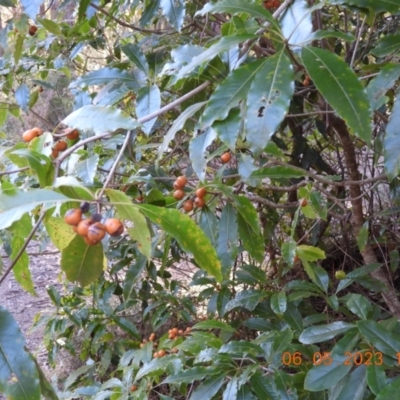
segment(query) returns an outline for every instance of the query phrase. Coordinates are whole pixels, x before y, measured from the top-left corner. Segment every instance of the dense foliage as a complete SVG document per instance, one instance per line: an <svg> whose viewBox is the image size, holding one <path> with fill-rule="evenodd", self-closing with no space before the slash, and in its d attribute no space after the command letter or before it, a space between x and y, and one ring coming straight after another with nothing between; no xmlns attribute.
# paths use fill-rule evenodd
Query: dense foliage
<svg viewBox="0 0 400 400"><path fill-rule="evenodd" d="M1 149L0 229L2 245L11 262L1 270L0 285L11 270L23 289L35 295L26 246L34 238L44 249L52 243L61 253L61 267L66 290L60 293L51 285L47 291L55 306L54 314L35 321L45 326L44 339L52 366L57 366L57 353L63 348L82 360L82 366L63 381L49 383L32 355L25 349L23 336L10 313L0 305L0 391L10 399L192 399L393 399L398 397L400 353L399 247L400 101L396 93L400 71L399 0L293 0L277 1L223 0L217 2L173 0L52 0L0 0L1 92L0 120L6 134ZM63 220L67 209L77 209L82 201L90 203L89 213L121 219L126 229L121 236L107 234L99 244L90 245ZM25 133L13 131L16 121L35 121L40 129ZM56 114L47 111L56 106Z"/></svg>

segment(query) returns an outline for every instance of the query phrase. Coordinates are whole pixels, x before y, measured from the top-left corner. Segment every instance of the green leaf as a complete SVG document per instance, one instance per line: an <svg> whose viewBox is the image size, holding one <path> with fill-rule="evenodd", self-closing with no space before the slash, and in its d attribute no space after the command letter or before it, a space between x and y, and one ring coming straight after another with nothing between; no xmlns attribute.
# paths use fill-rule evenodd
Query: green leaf
<svg viewBox="0 0 400 400"><path fill-rule="evenodd" d="M154 86L145 87L139 90L136 102L136 113L138 120L159 110L161 105L161 100L160 91L157 85L152 85ZM149 135L157 117L142 124L141 128L143 132Z"/></svg>
<svg viewBox="0 0 400 400"><path fill-rule="evenodd" d="M374 321L369 320L367 321L358 321L357 326L360 332L366 340L370 342L374 347L383 353L392 358L396 358L396 354L400 353L399 352L400 346L400 340L399 335L392 332L387 331L383 326Z"/></svg>
<svg viewBox="0 0 400 400"><path fill-rule="evenodd" d="M313 32L304 40L303 44L306 44L311 42L315 40L318 40L331 37L338 38L347 42L351 42L355 40L356 40L355 36L352 34L348 32L344 32L336 30L328 29L326 30L320 30Z"/></svg>
<svg viewBox="0 0 400 400"><path fill-rule="evenodd" d="M278 400L281 398L275 384L274 378L270 375L264 376L258 372L251 377L250 382L252 390L255 392L259 399L265 399Z"/></svg>
<svg viewBox="0 0 400 400"><path fill-rule="evenodd" d="M241 42L254 38L254 36L246 34L244 35L239 35L224 37L204 51L199 55L192 58L191 62L190 62L179 70L175 76L175 82L182 78L186 75L205 62L210 61L216 56L220 53L234 48Z"/></svg>
<svg viewBox="0 0 400 400"><path fill-rule="evenodd" d="M142 27L148 24L154 16L157 13L160 6L160 0L149 0L145 2L145 7L142 15L140 19L140 26Z"/></svg>
<svg viewBox="0 0 400 400"><path fill-rule="evenodd" d="M200 180L204 182L205 178L205 167L208 161L208 151L207 149L212 143L216 137L216 132L210 127L209 127L191 140L189 146L190 158L192 165L193 169Z"/></svg>
<svg viewBox="0 0 400 400"><path fill-rule="evenodd" d="M334 4L344 4L354 6L361 8L369 8L378 13L386 11L390 12L395 13L399 10L400 4L399 0L382 0L378 1L374 0L329 0L329 3Z"/></svg>
<svg viewBox="0 0 400 400"><path fill-rule="evenodd" d="M188 216L183 214L179 211L174 209L166 209L149 205L136 205L150 220L158 225L177 240L185 251L193 254L195 260L199 267L215 278L219 283L222 279L221 266L217 256L215 248L211 244L201 229Z"/></svg>
<svg viewBox="0 0 400 400"><path fill-rule="evenodd" d="M26 84L22 84L16 89L15 94L16 101L23 111L28 112L30 94L28 86Z"/></svg>
<svg viewBox="0 0 400 400"><path fill-rule="evenodd" d="M397 378L397 379L393 381L388 385L380 392L379 393L375 400L383 400L394 399L398 396L400 388L400 378Z"/></svg>
<svg viewBox="0 0 400 400"><path fill-rule="evenodd" d="M99 160L99 154L94 154L94 155L83 160L75 164L76 175L82 180L85 185L92 185L94 181L95 175L97 171Z"/></svg>
<svg viewBox="0 0 400 400"><path fill-rule="evenodd" d="M241 130L241 118L239 109L235 108L236 109L231 109L227 117L222 121L215 121L212 126L220 140L232 151L234 152L236 147L236 141L238 137Z"/></svg>
<svg viewBox="0 0 400 400"><path fill-rule="evenodd" d="M105 193L109 198L111 202L115 207L119 216L123 219L133 222L134 226L127 228L129 234L132 239L138 242L138 248L141 253L145 255L148 260L151 256L151 234L147 225L147 221L141 212L132 203L130 198L122 192L115 190L107 189Z"/></svg>
<svg viewBox="0 0 400 400"><path fill-rule="evenodd" d="M0 392L8 398L18 400L40 400L41 396L39 382L39 375L35 364L31 355L26 351L24 338L17 324L11 315L4 307L0 305Z"/></svg>
<svg viewBox="0 0 400 400"><path fill-rule="evenodd" d="M199 221L199 227L201 228L208 238L213 246L215 247L217 240L217 233L218 221L215 215L215 213L208 208L202 208L201 211Z"/></svg>
<svg viewBox="0 0 400 400"><path fill-rule="evenodd" d="M61 32L60 26L57 22L43 18L36 18L37 21L48 31L58 36L61 35L62 35L62 30Z"/></svg>
<svg viewBox="0 0 400 400"><path fill-rule="evenodd" d="M236 214L235 210L231 204L227 203L223 209L221 215L218 226L217 253L220 260L224 276L225 276L227 271L229 271L231 266L232 266L238 250L237 244L238 242L238 230Z"/></svg>
<svg viewBox="0 0 400 400"><path fill-rule="evenodd" d="M278 293L274 293L271 297L270 302L271 308L274 312L276 314L280 316L284 314L286 310L287 306L287 302L286 293L282 291Z"/></svg>
<svg viewBox="0 0 400 400"><path fill-rule="evenodd" d="M353 293L349 294L349 298L346 303L348 309L360 318L366 320L368 319L368 315L372 310L372 304L363 296L359 294Z"/></svg>
<svg viewBox="0 0 400 400"><path fill-rule="evenodd" d="M217 393L224 383L226 373L214 376L207 379L196 388L191 395L190 400L211 400L216 393Z"/></svg>
<svg viewBox="0 0 400 400"><path fill-rule="evenodd" d="M192 330L205 330L218 329L222 331L230 332L232 333L236 331L236 329L230 325L224 322L216 320L209 320L207 321L199 322L195 324L192 328Z"/></svg>
<svg viewBox="0 0 400 400"><path fill-rule="evenodd" d="M246 98L252 82L258 71L263 67L265 60L259 60L249 64L243 65L231 72L223 82L219 84L211 95L200 121L201 126L206 127L211 125L218 120L225 120L232 108L237 106L240 102ZM229 142L232 143L232 138Z"/></svg>
<svg viewBox="0 0 400 400"><path fill-rule="evenodd" d="M352 365L344 365L345 361L349 357L336 355L330 355L331 359L326 359L325 362L330 365L325 365L323 362L320 364L311 368L308 372L305 379L304 384L304 389L313 392L324 390L329 388L339 382L342 378L348 374L352 367Z"/></svg>
<svg viewBox="0 0 400 400"><path fill-rule="evenodd" d="M52 242L58 250L62 251L66 248L76 235L69 225L65 223L64 219L51 216L52 212L48 212L44 220L44 224Z"/></svg>
<svg viewBox="0 0 400 400"><path fill-rule="evenodd" d="M256 357L263 353L262 348L258 345L244 340L236 341L233 340L226 344L225 344L220 348L219 353L240 354L244 356L249 355Z"/></svg>
<svg viewBox="0 0 400 400"><path fill-rule="evenodd" d="M90 246L85 243L82 237L76 235L76 236L65 249L61 252L61 268L66 274L68 280L72 282L78 281L81 286L86 286L97 280L103 271L104 262L105 260L103 250L101 243L93 246Z"/></svg>
<svg viewBox="0 0 400 400"><path fill-rule="evenodd" d="M251 176L252 177L260 179L270 178L271 179L280 179L284 178L287 179L301 177L305 176L305 172L301 171L301 170L285 166L277 166L273 167L269 167L261 168L253 172Z"/></svg>
<svg viewBox="0 0 400 400"><path fill-rule="evenodd" d="M238 387L238 378L234 377L228 382L224 391L223 394L222 400L235 400L237 399Z"/></svg>
<svg viewBox="0 0 400 400"><path fill-rule="evenodd" d="M13 273L15 278L22 288L31 294L37 296L35 291L34 286L29 268L29 258L25 250L21 256L18 260L13 269ZM12 252L11 256L11 260L15 260L16 256L22 247L25 241L25 239L16 235L12 236L11 244Z"/></svg>
<svg viewBox="0 0 400 400"><path fill-rule="evenodd" d="M280 31L280 27L276 20L271 14L270 12L260 5L255 3L248 2L244 2L240 0L221 0L214 3L208 3L199 11L194 15L204 15L207 13L219 13L240 14L245 13L253 17L260 18L267 21L278 31Z"/></svg>
<svg viewBox="0 0 400 400"><path fill-rule="evenodd" d="M215 374L215 370L211 370L210 368L202 367L195 367L170 375L163 381L163 385L168 383L172 384L191 383L195 381L199 381L203 380L206 376L210 375Z"/></svg>
<svg viewBox="0 0 400 400"><path fill-rule="evenodd" d="M160 6L164 15L170 24L179 32L180 32L184 20L185 12L185 4L183 0L160 0Z"/></svg>
<svg viewBox="0 0 400 400"><path fill-rule="evenodd" d="M355 328L355 325L342 321L337 321L332 323L324 325L314 326L305 329L301 334L299 338L299 341L304 344L311 344L324 342L329 340L343 333L348 331L350 329Z"/></svg>
<svg viewBox="0 0 400 400"><path fill-rule="evenodd" d="M13 151L7 155L10 160L14 163L21 167L29 166L32 172L32 173L36 175L41 186L44 187L51 185L53 180L54 171L54 167L49 158L33 150L27 149L22 149Z"/></svg>
<svg viewBox="0 0 400 400"><path fill-rule="evenodd" d="M400 34L390 34L384 36L378 41L376 46L370 51L370 53L377 57L381 58L394 52L396 52L400 50Z"/></svg>
<svg viewBox="0 0 400 400"><path fill-rule="evenodd" d="M18 65L21 58L23 49L23 45L25 38L25 36L20 33L19 33L17 37L14 54L14 62L16 66Z"/></svg>
<svg viewBox="0 0 400 400"><path fill-rule="evenodd" d="M347 124L357 136L366 141L369 146L372 132L371 123L371 113L368 98L364 89L357 77L346 62L334 54L328 51L314 47L303 47L302 52L302 59L309 75L318 89L327 101Z"/></svg>
<svg viewBox="0 0 400 400"><path fill-rule="evenodd" d="M66 202L71 200L71 199L61 194L49 190L41 189L33 189L27 191L17 190L13 193L3 191L0 195L0 230L9 227L13 222L17 221L27 212L31 211L38 206L45 203L47 207L51 207L55 202Z"/></svg>
<svg viewBox="0 0 400 400"><path fill-rule="evenodd" d="M138 339L141 336L134 324L130 321L123 317L118 316L114 314L113 319L113 320L121 329L134 337Z"/></svg>
<svg viewBox="0 0 400 400"><path fill-rule="evenodd" d="M325 253L322 249L313 246L305 245L298 245L296 249L296 253L302 260L311 262L326 258Z"/></svg>
<svg viewBox="0 0 400 400"><path fill-rule="evenodd" d="M164 137L163 143L159 147L158 155L158 159L161 159L162 155L168 148L170 142L174 139L177 132L182 129L186 122L188 118L192 117L199 109L203 107L206 102L200 102L202 103L197 103L185 109L178 117L174 122Z"/></svg>
<svg viewBox="0 0 400 400"><path fill-rule="evenodd" d="M367 382L369 387L373 394L378 395L378 393L382 391L387 385L387 380L385 371L385 367L382 365L375 365L373 362L371 365L367 366Z"/></svg>
<svg viewBox="0 0 400 400"><path fill-rule="evenodd" d="M368 227L369 229L369 224L367 220L362 226L357 236L357 243L358 247L361 252L364 250L366 245L368 241L369 232Z"/></svg>
<svg viewBox="0 0 400 400"><path fill-rule="evenodd" d="M351 373L347 375L340 381L334 386L331 386L329 393L329 399L332 400L348 399L357 400L361 400L364 398L366 386L366 365L361 365L356 368Z"/></svg>
<svg viewBox="0 0 400 400"><path fill-rule="evenodd" d="M238 293L235 298L229 301L225 308L225 314L235 308L239 307L243 307L252 312L257 305L257 304L261 302L264 298L266 298L268 294L264 291L252 289L244 290Z"/></svg>
<svg viewBox="0 0 400 400"><path fill-rule="evenodd" d="M392 88L395 84L400 75L400 65L391 63L384 66L380 71L377 76L372 79L369 83L366 89L369 98L371 109L374 111L380 108L386 101L385 95L388 90Z"/></svg>
<svg viewBox="0 0 400 400"><path fill-rule="evenodd" d="M122 52L141 70L147 75L149 74L149 66L147 61L142 51L138 45L131 43L121 46L121 48Z"/></svg>
<svg viewBox="0 0 400 400"><path fill-rule="evenodd" d="M72 128L83 130L89 130L96 133L113 132L119 129L131 130L139 126L138 122L116 107L108 106L100 106L88 105L80 108L72 113L62 121L62 123Z"/></svg>
<svg viewBox="0 0 400 400"><path fill-rule="evenodd" d="M237 218L239 235L244 247L254 259L261 262L264 258L264 240L260 228L259 220L257 212L249 199L243 196L234 196L235 200L235 207L238 211Z"/></svg>
<svg viewBox="0 0 400 400"><path fill-rule="evenodd" d="M386 132L384 140L384 162L386 174L390 182L391 181L400 174L400 133L398 128L400 124L400 96L396 96L389 120L389 121L386 127Z"/></svg>
<svg viewBox="0 0 400 400"><path fill-rule="evenodd" d="M247 98L247 106L245 127L247 140L251 150L257 154L261 152L270 140L271 136L275 133L286 114L294 92L294 76L293 67L290 61L283 51L269 57L265 58L262 66L257 72L252 82Z"/></svg>
<svg viewBox="0 0 400 400"><path fill-rule="evenodd" d="M294 303L288 303L286 312L284 313L283 318L290 326L293 329L299 332L303 331L303 320L301 315L297 307Z"/></svg>

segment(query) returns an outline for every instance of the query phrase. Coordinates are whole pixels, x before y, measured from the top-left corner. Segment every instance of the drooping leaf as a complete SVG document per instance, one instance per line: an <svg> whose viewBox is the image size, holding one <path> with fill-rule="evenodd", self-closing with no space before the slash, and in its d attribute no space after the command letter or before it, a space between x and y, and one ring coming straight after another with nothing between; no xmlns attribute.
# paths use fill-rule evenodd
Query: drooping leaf
<svg viewBox="0 0 400 400"><path fill-rule="evenodd" d="M138 248L141 253L149 260L151 256L151 235L145 218L141 212L133 205L129 197L125 194L117 190L107 189L105 193L109 196L110 200L116 208L118 215L123 219L133 222L134 226L128 228L128 232L131 238L138 242Z"/></svg>
<svg viewBox="0 0 400 400"><path fill-rule="evenodd" d="M227 371L222 373L220 372L218 375L212 376L202 382L193 392L189 400L211 400L223 385Z"/></svg>
<svg viewBox="0 0 400 400"><path fill-rule="evenodd" d="M210 61L216 56L222 52L230 49L235 47L240 43L253 38L253 35L244 34L246 35L239 35L224 37L216 43L207 49L197 56L193 57L191 61L177 72L175 79L176 81L182 78L199 66L205 62Z"/></svg>
<svg viewBox="0 0 400 400"><path fill-rule="evenodd" d="M149 71L149 66L147 61L142 51L138 45L131 43L126 45L121 46L122 51L129 59L131 61L141 70L147 75L148 75Z"/></svg>
<svg viewBox="0 0 400 400"><path fill-rule="evenodd" d="M346 304L350 311L352 312L360 318L365 320L368 319L368 314L372 309L372 304L363 296L359 294L353 293L351 294L350 294Z"/></svg>
<svg viewBox="0 0 400 400"><path fill-rule="evenodd" d="M179 32L180 32L184 20L185 10L185 4L183 0L160 0L160 6L164 15L167 19L170 24Z"/></svg>
<svg viewBox="0 0 400 400"><path fill-rule="evenodd" d="M42 18L37 18L37 21L48 31L58 36L62 34L62 32L58 23L54 21L48 19Z"/></svg>
<svg viewBox="0 0 400 400"><path fill-rule="evenodd" d="M93 246L90 246L85 243L82 237L76 235L74 239L69 244L61 253L61 268L65 273L69 281L73 282L77 282L82 286L86 286L97 280L103 271L104 261L104 255L102 245L101 243Z"/></svg>
<svg viewBox="0 0 400 400"><path fill-rule="evenodd" d="M229 301L225 308L225 313L226 313L237 307L243 307L251 311L256 307L258 303L262 301L268 295L264 291L258 290L250 289L248 290L244 290L238 293L235 298Z"/></svg>
<svg viewBox="0 0 400 400"><path fill-rule="evenodd" d="M271 309L278 315L283 315L285 312L287 307L287 303L286 292L282 291L278 293L274 293L271 297L270 301Z"/></svg>
<svg viewBox="0 0 400 400"><path fill-rule="evenodd" d="M50 212L48 212L44 220L44 224L46 228L46 230L50 237L52 242L58 250L62 251L64 248L68 247L69 243L73 240L75 236L74 232L68 224L66 224L63 218L52 217Z"/></svg>
<svg viewBox="0 0 400 400"><path fill-rule="evenodd" d="M344 399L348 399L359 400L363 399L365 392L367 382L366 381L366 365L359 366L353 371L348 375L347 375L340 381L335 385L330 387L329 394L329 399L335 400Z"/></svg>
<svg viewBox="0 0 400 400"><path fill-rule="evenodd" d="M137 118L140 119L160 109L161 103L160 91L157 85L154 85L150 87L145 87L139 90L137 99L136 112ZM153 126L157 119L155 118L151 120L144 123L141 128L147 135L149 135Z"/></svg>
<svg viewBox="0 0 400 400"><path fill-rule="evenodd" d="M294 92L294 76L292 64L283 51L264 59L264 64L257 72L252 82L247 98L247 107L245 127L246 131L246 137L252 151L259 154L264 148L281 123L287 111Z"/></svg>
<svg viewBox="0 0 400 400"><path fill-rule="evenodd" d="M369 387L372 392L376 395L384 389L387 385L387 380L385 371L385 367L382 365L375 365L373 362L371 365L367 366L367 382Z"/></svg>
<svg viewBox="0 0 400 400"><path fill-rule="evenodd" d="M250 379L251 386L253 391L257 394L257 399L272 399L276 400L280 399L280 397L274 380L271 375L264 376L260 373L255 373Z"/></svg>
<svg viewBox="0 0 400 400"><path fill-rule="evenodd" d="M200 213L199 226L201 228L208 238L213 246L215 247L217 240L217 233L218 221L215 215L215 213L208 208L203 208Z"/></svg>
<svg viewBox="0 0 400 400"><path fill-rule="evenodd" d="M40 400L41 396L38 371L32 357L27 351L25 347L25 340L16 322L8 311L4 307L0 305L0 392L9 399L28 400Z"/></svg>
<svg viewBox="0 0 400 400"><path fill-rule="evenodd" d="M389 121L386 127L386 132L384 140L384 159L385 171L389 181L391 181L400 174L400 133L398 127L400 123L400 96L396 96L390 117Z"/></svg>
<svg viewBox="0 0 400 400"><path fill-rule="evenodd" d="M217 256L215 248L211 244L201 229L195 223L192 219L175 209L169 209L148 205L136 205L150 220L158 225L177 240L185 251L193 254L195 260L199 267L215 278L219 283L222 279L221 266Z"/></svg>
<svg viewBox="0 0 400 400"><path fill-rule="evenodd" d="M312 344L327 341L343 333L348 331L350 329L355 328L355 325L342 321L338 321L329 324L314 326L305 329L299 337L299 341L304 344Z"/></svg>
<svg viewBox="0 0 400 400"><path fill-rule="evenodd" d="M28 112L29 101L30 95L28 86L26 84L22 84L16 89L15 94L16 101L23 111Z"/></svg>
<svg viewBox="0 0 400 400"><path fill-rule="evenodd" d="M87 105L73 112L62 121L62 123L72 128L92 131L96 133L113 132L119 129L131 130L139 126L138 122L116 107L108 106L110 107L102 106Z"/></svg>
<svg viewBox="0 0 400 400"><path fill-rule="evenodd" d="M238 105L240 101L244 100L246 98L252 82L260 69L264 66L265 60L258 60L253 63L240 66L240 67L232 71L222 83L218 85L210 97L201 119L201 125L205 127L211 125L218 120L225 120L230 110Z"/></svg>
<svg viewBox="0 0 400 400"><path fill-rule="evenodd" d="M208 161L207 153L208 154L207 148L208 148L216 137L216 132L210 127L203 132L195 137L190 141L189 148L190 158L192 165L193 169L201 182L205 180L205 167Z"/></svg>
<svg viewBox="0 0 400 400"><path fill-rule="evenodd" d="M142 27L148 24L157 12L160 6L160 1L162 0L147 0L145 3L145 7L141 17L140 20L140 26Z"/></svg>
<svg viewBox="0 0 400 400"><path fill-rule="evenodd" d="M369 144L372 132L371 121L371 114L368 97L362 85L346 62L334 54L326 50L313 47L303 47L301 54L302 59L309 75L320 92L341 118L343 118L354 133Z"/></svg>

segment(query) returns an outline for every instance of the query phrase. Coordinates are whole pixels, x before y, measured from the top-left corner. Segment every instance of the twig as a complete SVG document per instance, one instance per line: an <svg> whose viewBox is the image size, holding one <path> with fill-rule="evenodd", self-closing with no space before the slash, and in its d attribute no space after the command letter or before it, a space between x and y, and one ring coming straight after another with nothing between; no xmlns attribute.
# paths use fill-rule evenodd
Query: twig
<svg viewBox="0 0 400 400"><path fill-rule="evenodd" d="M32 229L26 240L19 251L15 258L11 263L9 267L5 270L4 274L1 276L0 281L0 285L1 285L18 261L27 247L29 243L38 229L45 216L45 212L43 210L38 220L35 225Z"/></svg>
<svg viewBox="0 0 400 400"><path fill-rule="evenodd" d="M25 170L29 169L29 167L25 167L15 170L2 172L1 171L0 176L9 175L16 173L21 172Z"/></svg>

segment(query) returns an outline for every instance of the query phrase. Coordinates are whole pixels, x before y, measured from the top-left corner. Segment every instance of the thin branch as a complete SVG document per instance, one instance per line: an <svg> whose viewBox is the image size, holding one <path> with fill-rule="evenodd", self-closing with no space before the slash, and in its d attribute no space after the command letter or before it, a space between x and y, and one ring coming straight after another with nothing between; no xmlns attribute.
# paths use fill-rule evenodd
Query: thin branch
<svg viewBox="0 0 400 400"><path fill-rule="evenodd" d="M24 167L16 170L1 172L0 175L0 176L9 175L27 170L30 168L28 167Z"/></svg>

